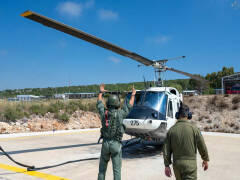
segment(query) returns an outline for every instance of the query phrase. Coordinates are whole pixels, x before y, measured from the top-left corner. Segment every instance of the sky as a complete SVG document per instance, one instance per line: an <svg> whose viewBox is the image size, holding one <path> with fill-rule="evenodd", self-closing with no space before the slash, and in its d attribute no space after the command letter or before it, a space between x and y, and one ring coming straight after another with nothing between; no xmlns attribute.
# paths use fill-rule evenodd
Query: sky
<svg viewBox="0 0 240 180"><path fill-rule="evenodd" d="M167 65L180 70L195 74L200 74L204 76L208 73L221 70L223 66L229 67L233 66L236 72L240 71L239 63L240 57L240 0L133 0L129 1L111 0L53 0L49 1L37 0L10 0L6 1L0 0L0 90L26 88L40 88L73 85L81 85L107 83L122 83L143 81L143 76L148 80L154 80L153 68L144 66L138 67L139 63L135 61L71 36L29 20L20 16L25 10L30 10L74 27L150 59L157 60L164 58L170 58L185 55L186 59L169 61ZM166 72L163 79L169 79L188 78L173 72Z"/></svg>

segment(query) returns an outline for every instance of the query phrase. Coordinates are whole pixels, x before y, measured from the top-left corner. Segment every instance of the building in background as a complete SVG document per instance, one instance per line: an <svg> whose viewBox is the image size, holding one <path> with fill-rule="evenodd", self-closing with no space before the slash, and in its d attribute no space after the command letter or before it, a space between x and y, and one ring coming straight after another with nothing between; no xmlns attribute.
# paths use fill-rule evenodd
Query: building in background
<svg viewBox="0 0 240 180"><path fill-rule="evenodd" d="M222 94L240 94L240 72L236 73L232 75L226 76L222 78Z"/></svg>
<svg viewBox="0 0 240 180"><path fill-rule="evenodd" d="M55 94L54 97L54 99L66 99L66 95L64 94Z"/></svg>
<svg viewBox="0 0 240 180"><path fill-rule="evenodd" d="M64 94L66 99L75 99L90 98L97 97L97 93L66 93Z"/></svg>
<svg viewBox="0 0 240 180"><path fill-rule="evenodd" d="M181 93L184 95L192 96L195 95L199 95L199 92L196 90L185 90Z"/></svg>
<svg viewBox="0 0 240 180"><path fill-rule="evenodd" d="M18 98L14 97L16 98L8 98L8 101L19 101Z"/></svg>
<svg viewBox="0 0 240 180"><path fill-rule="evenodd" d="M215 94L218 94L216 95L221 94L222 94L223 90L224 89L213 89L215 90Z"/></svg>
<svg viewBox="0 0 240 180"><path fill-rule="evenodd" d="M40 100L40 97L39 96L29 95L17 95L18 102L19 101L35 101Z"/></svg>

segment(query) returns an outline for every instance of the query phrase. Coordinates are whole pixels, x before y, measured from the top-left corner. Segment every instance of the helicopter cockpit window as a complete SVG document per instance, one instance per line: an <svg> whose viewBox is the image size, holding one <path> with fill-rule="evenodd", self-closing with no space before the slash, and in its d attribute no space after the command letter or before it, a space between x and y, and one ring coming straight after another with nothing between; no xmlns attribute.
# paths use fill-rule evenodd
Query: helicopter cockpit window
<svg viewBox="0 0 240 180"><path fill-rule="evenodd" d="M170 93L177 95L176 94L176 90L172 89L171 88Z"/></svg>
<svg viewBox="0 0 240 180"><path fill-rule="evenodd" d="M135 96L134 106L135 105L140 105L144 94L144 92L140 91L138 91ZM131 97L131 93L128 93L126 97L125 104L127 99L128 102L129 101Z"/></svg>
<svg viewBox="0 0 240 180"><path fill-rule="evenodd" d="M165 93L161 92L157 92L147 91L142 102L142 105L149 107L155 110L160 112L161 114L165 115L166 113L167 96Z"/></svg>
<svg viewBox="0 0 240 180"><path fill-rule="evenodd" d="M173 107L171 99L169 102L168 108L168 112L167 116L173 118Z"/></svg>

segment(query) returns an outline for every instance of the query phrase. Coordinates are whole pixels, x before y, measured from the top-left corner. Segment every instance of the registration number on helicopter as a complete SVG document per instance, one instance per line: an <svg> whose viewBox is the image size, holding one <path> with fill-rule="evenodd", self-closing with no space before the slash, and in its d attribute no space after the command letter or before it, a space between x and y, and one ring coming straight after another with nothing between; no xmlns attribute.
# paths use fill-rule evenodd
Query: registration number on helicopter
<svg viewBox="0 0 240 180"><path fill-rule="evenodd" d="M130 122L131 126L139 126L139 122L135 120L131 120Z"/></svg>

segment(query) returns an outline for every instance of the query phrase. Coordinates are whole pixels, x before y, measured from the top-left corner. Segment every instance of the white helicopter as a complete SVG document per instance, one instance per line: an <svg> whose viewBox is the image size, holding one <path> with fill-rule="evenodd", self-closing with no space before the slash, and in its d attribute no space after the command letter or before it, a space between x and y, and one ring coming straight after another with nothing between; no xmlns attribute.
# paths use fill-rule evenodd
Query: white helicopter
<svg viewBox="0 0 240 180"><path fill-rule="evenodd" d="M179 108L182 101L182 94L180 94L176 88L170 87L164 87L163 82L161 78L162 73L168 70L171 71L182 74L205 83L208 82L202 78L186 72L180 71L176 69L167 67L166 62L172 59L168 59L158 60L154 61L127 50L101 39L89 34L46 17L31 11L26 11L20 15L24 17L42 24L46 26L76 37L96 45L114 52L123 56L128 57L146 66L152 66L154 69L158 80L156 84L157 87L152 87L147 89L143 91L138 91L136 95L135 105L130 113L127 117L123 122L126 128L126 133L133 136L143 139L148 139L153 140L157 142L162 142L167 133L168 129L174 125L176 121L175 115ZM125 97L127 101L130 95L130 94ZM181 56L180 58L185 58L185 56Z"/></svg>

